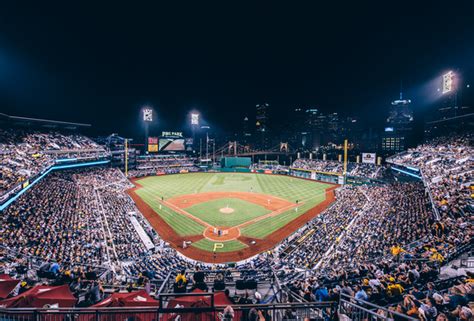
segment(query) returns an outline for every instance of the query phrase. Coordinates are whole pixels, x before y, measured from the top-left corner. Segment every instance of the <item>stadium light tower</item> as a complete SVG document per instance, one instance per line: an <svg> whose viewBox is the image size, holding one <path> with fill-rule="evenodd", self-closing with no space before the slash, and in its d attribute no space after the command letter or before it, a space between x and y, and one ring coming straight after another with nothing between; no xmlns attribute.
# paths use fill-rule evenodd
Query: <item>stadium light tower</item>
<svg viewBox="0 0 474 321"><path fill-rule="evenodd" d="M190 120L192 132L193 145L195 146L196 133L196 129L199 128L200 120L200 116L199 112L195 111L192 111L190 114Z"/></svg>
<svg viewBox="0 0 474 321"><path fill-rule="evenodd" d="M142 116L142 120L144 124L145 130L145 153L147 153L148 152L149 124L153 122L154 120L154 112L152 107L147 105L143 107L142 106L141 112Z"/></svg>
<svg viewBox="0 0 474 321"><path fill-rule="evenodd" d="M206 153L206 160L209 159L209 134L210 126L201 126L201 130L202 129L206 131L206 147L205 145ZM202 154L201 157L202 159Z"/></svg>
<svg viewBox="0 0 474 321"><path fill-rule="evenodd" d="M450 92L455 89L454 86L454 80L455 74L452 72L454 71L449 71L442 76L442 94L446 94Z"/></svg>
<svg viewBox="0 0 474 321"><path fill-rule="evenodd" d="M192 112L191 115L191 125L195 127L199 125L199 120L200 114L196 112Z"/></svg>
<svg viewBox="0 0 474 321"><path fill-rule="evenodd" d="M462 91L462 87L460 87L460 76L459 72L454 72L451 70L442 75L442 85L441 92L443 96L452 97L453 101L453 108L455 117L457 116L458 108L458 90L461 89Z"/></svg>

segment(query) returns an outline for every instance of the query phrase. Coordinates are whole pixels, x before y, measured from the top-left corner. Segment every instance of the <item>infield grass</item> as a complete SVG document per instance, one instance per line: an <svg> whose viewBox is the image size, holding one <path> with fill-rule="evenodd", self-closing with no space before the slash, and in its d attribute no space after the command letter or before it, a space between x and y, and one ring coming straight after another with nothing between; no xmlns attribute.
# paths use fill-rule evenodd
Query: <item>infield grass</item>
<svg viewBox="0 0 474 321"><path fill-rule="evenodd" d="M247 247L247 245L246 245L241 242L237 240L230 240L232 241L218 242L224 245L223 246L222 248L218 247L216 247L215 252L230 252L240 250ZM215 247L215 241L213 241L206 239L202 239L198 241L193 243L192 246L206 251L213 252Z"/></svg>
<svg viewBox="0 0 474 321"><path fill-rule="evenodd" d="M187 212L199 218L213 226L230 227L238 225L255 218L272 212L264 207L239 199L233 198L226 198L224 199L218 199L202 203L186 208ZM229 214L221 213L220 209L227 207L231 208L235 211Z"/></svg>

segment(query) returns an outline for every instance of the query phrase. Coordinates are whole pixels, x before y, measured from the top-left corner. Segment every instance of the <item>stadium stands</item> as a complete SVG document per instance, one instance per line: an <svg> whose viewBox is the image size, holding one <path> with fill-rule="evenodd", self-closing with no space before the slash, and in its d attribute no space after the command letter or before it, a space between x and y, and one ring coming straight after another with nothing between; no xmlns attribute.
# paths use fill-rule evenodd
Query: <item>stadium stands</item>
<svg viewBox="0 0 474 321"><path fill-rule="evenodd" d="M182 173L189 172L195 172L199 171L199 167L195 166L196 159L189 157L181 155L158 155L160 156L146 155L148 156L139 157L137 160L137 165L135 169L129 171L129 177L140 177L153 175L172 174Z"/></svg>
<svg viewBox="0 0 474 321"><path fill-rule="evenodd" d="M291 167L297 169L313 170L322 172L341 173L343 172L344 168L343 162L334 161L330 160L324 161L325 160L305 159L298 159L293 162ZM383 178L386 174L387 170L387 166L381 166L373 164L348 162L347 165L347 174L351 176L364 177L375 179Z"/></svg>
<svg viewBox="0 0 474 321"><path fill-rule="evenodd" d="M474 204L471 196L474 183L473 177L474 167L474 150L472 144L474 137L472 134L460 135L437 138L425 144L391 158L390 161L396 164L415 167L421 170L434 198L435 205L443 215L448 214L454 218L467 216L474 211Z"/></svg>
<svg viewBox="0 0 474 321"><path fill-rule="evenodd" d="M90 139L82 135L71 133L65 134L55 131L46 132L22 129L0 129L0 153L1 157L0 176L0 196L18 184L36 175L52 165L58 159L83 157L88 158L95 157L106 154L105 150Z"/></svg>
<svg viewBox="0 0 474 321"><path fill-rule="evenodd" d="M204 282L206 289L212 289L219 278L209 271L205 273L196 269L222 269L223 282L233 286L232 303L237 298L248 303L259 303L263 299L255 288L246 294L238 292L237 280L252 280L278 287L282 302L341 302L340 314L351 316L355 309L346 307L355 301L371 310L369 303L386 308L377 312L388 314L392 311L408 316L432 320L441 315L450 320L473 318L468 303L472 301L472 275L441 281L440 267L465 251L471 250L474 227L472 223L472 136L467 135L438 139L392 158L392 164L416 167L422 171L424 182L393 182L385 184L340 187L336 192L336 202L271 251L263 253L233 268L222 265L212 266L186 259L165 243L140 213L132 200L124 191L133 185L118 168L102 167L59 171L51 173L20 197L1 213L0 274L6 274L22 282L3 297L16 298L23 293L34 295L38 285L67 286L59 292L73 295L75 304L81 307L97 304L114 292L144 290L146 295L175 290L190 291ZM40 172L60 157L83 156L106 151L83 135L22 130L1 130L2 169L2 191ZM130 177L198 171L191 157L146 157L139 160L135 170L130 171ZM340 162L297 159L291 167L331 172L342 172L342 166ZM348 171L351 175L375 178L386 176L387 168L368 164L350 163ZM324 318L324 309L319 309L319 317ZM431 203L430 192L435 203L434 209ZM263 297L269 300L277 294ZM442 215L436 218L435 209Z"/></svg>

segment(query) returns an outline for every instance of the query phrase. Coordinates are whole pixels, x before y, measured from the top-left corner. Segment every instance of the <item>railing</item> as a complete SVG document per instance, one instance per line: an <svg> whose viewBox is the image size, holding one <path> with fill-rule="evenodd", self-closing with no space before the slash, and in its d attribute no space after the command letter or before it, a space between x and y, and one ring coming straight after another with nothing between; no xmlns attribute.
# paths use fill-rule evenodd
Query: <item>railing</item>
<svg viewBox="0 0 474 321"><path fill-rule="evenodd" d="M228 320L224 318L226 306L218 306L214 304L214 293L189 293L183 294L163 293L158 296L159 301L156 306L146 307L88 308L57 308L51 307L38 309L28 308L10 309L0 308L0 320L18 321L23 320L77 320L81 321L122 320L199 320L203 321ZM273 320L303 320L307 318L314 320L334 320L347 318L351 320L371 321L382 320L391 321L395 319L400 320L415 321L416 319L381 306L343 294L341 294L338 302L308 302L265 304L232 305L233 320L241 320L253 316L257 319L262 318ZM188 306L169 306L172 298L184 297L196 297L196 301L190 300Z"/></svg>
<svg viewBox="0 0 474 321"><path fill-rule="evenodd" d="M0 320L18 321L23 320L49 320L53 321L66 320L92 321L133 320L193 320L208 321L223 320L225 306L212 306L188 307L178 308L158 307L134 308L136 307L109 308L58 308L36 309L0 309ZM234 315L233 320L247 319L250 315L257 315L256 319L263 315L266 319L277 320L303 320L307 318L315 320L335 320L337 311L337 302L319 302L316 303L261 304L253 305L232 305Z"/></svg>
<svg viewBox="0 0 474 321"><path fill-rule="evenodd" d="M53 263L58 261L52 260L48 260L41 257L29 254L25 254L18 251L12 249L3 245L0 245L0 251L4 256L0 259L6 262L9 260L15 260L21 258L25 260L25 267L29 269L34 269L39 270L39 269L43 263L48 262ZM109 267L102 264L93 265L91 264L79 263L81 264L74 264L75 267L81 267L85 270L91 268L98 274L99 278L107 279L110 276L106 274L110 271Z"/></svg>
<svg viewBox="0 0 474 321"><path fill-rule="evenodd" d="M368 302L366 301L354 299L353 297L346 295L341 293L340 298L338 309L338 315L340 320L344 316L345 316L354 321L363 320L369 320L373 321L378 320L387 320L391 321L395 319L400 320L414 321L419 319L412 318L408 316Z"/></svg>
<svg viewBox="0 0 474 321"><path fill-rule="evenodd" d="M168 283L171 278L172 280L171 274L172 276L172 272L170 271L167 275L166 277L157 291L157 294L161 294L165 289L165 287Z"/></svg>
<svg viewBox="0 0 474 321"><path fill-rule="evenodd" d="M233 269L230 268L226 269L215 269L217 270L205 269L201 270L205 275L205 282L208 287L212 288L217 275L221 273L224 277L225 283L227 287L235 287L237 281L244 280L256 280L258 284L272 284L277 281L277 277L272 268L253 269L235 268ZM162 288L162 290L171 289L173 288L174 281L174 277L167 277L164 282L165 284ZM192 285L192 277L195 271L186 271L186 276L189 281L188 286ZM173 275L177 272L172 272Z"/></svg>
<svg viewBox="0 0 474 321"><path fill-rule="evenodd" d="M436 220L440 220L441 218L439 211L437 207L434 202L430 187L430 185L421 169L419 169L422 179L422 181L428 194L433 211L434 211L435 217Z"/></svg>

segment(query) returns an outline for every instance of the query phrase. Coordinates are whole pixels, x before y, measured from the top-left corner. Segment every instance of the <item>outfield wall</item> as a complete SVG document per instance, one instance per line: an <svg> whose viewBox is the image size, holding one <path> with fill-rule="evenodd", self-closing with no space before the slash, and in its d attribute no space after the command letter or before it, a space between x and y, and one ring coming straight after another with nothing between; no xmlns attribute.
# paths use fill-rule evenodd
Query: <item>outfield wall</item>
<svg viewBox="0 0 474 321"><path fill-rule="evenodd" d="M250 173L251 171L250 169L246 168L220 168L219 171L222 172L228 172L245 173Z"/></svg>
<svg viewBox="0 0 474 321"><path fill-rule="evenodd" d="M247 168L247 169L251 166L252 162L251 158L249 157L223 157L220 162L222 168Z"/></svg>

